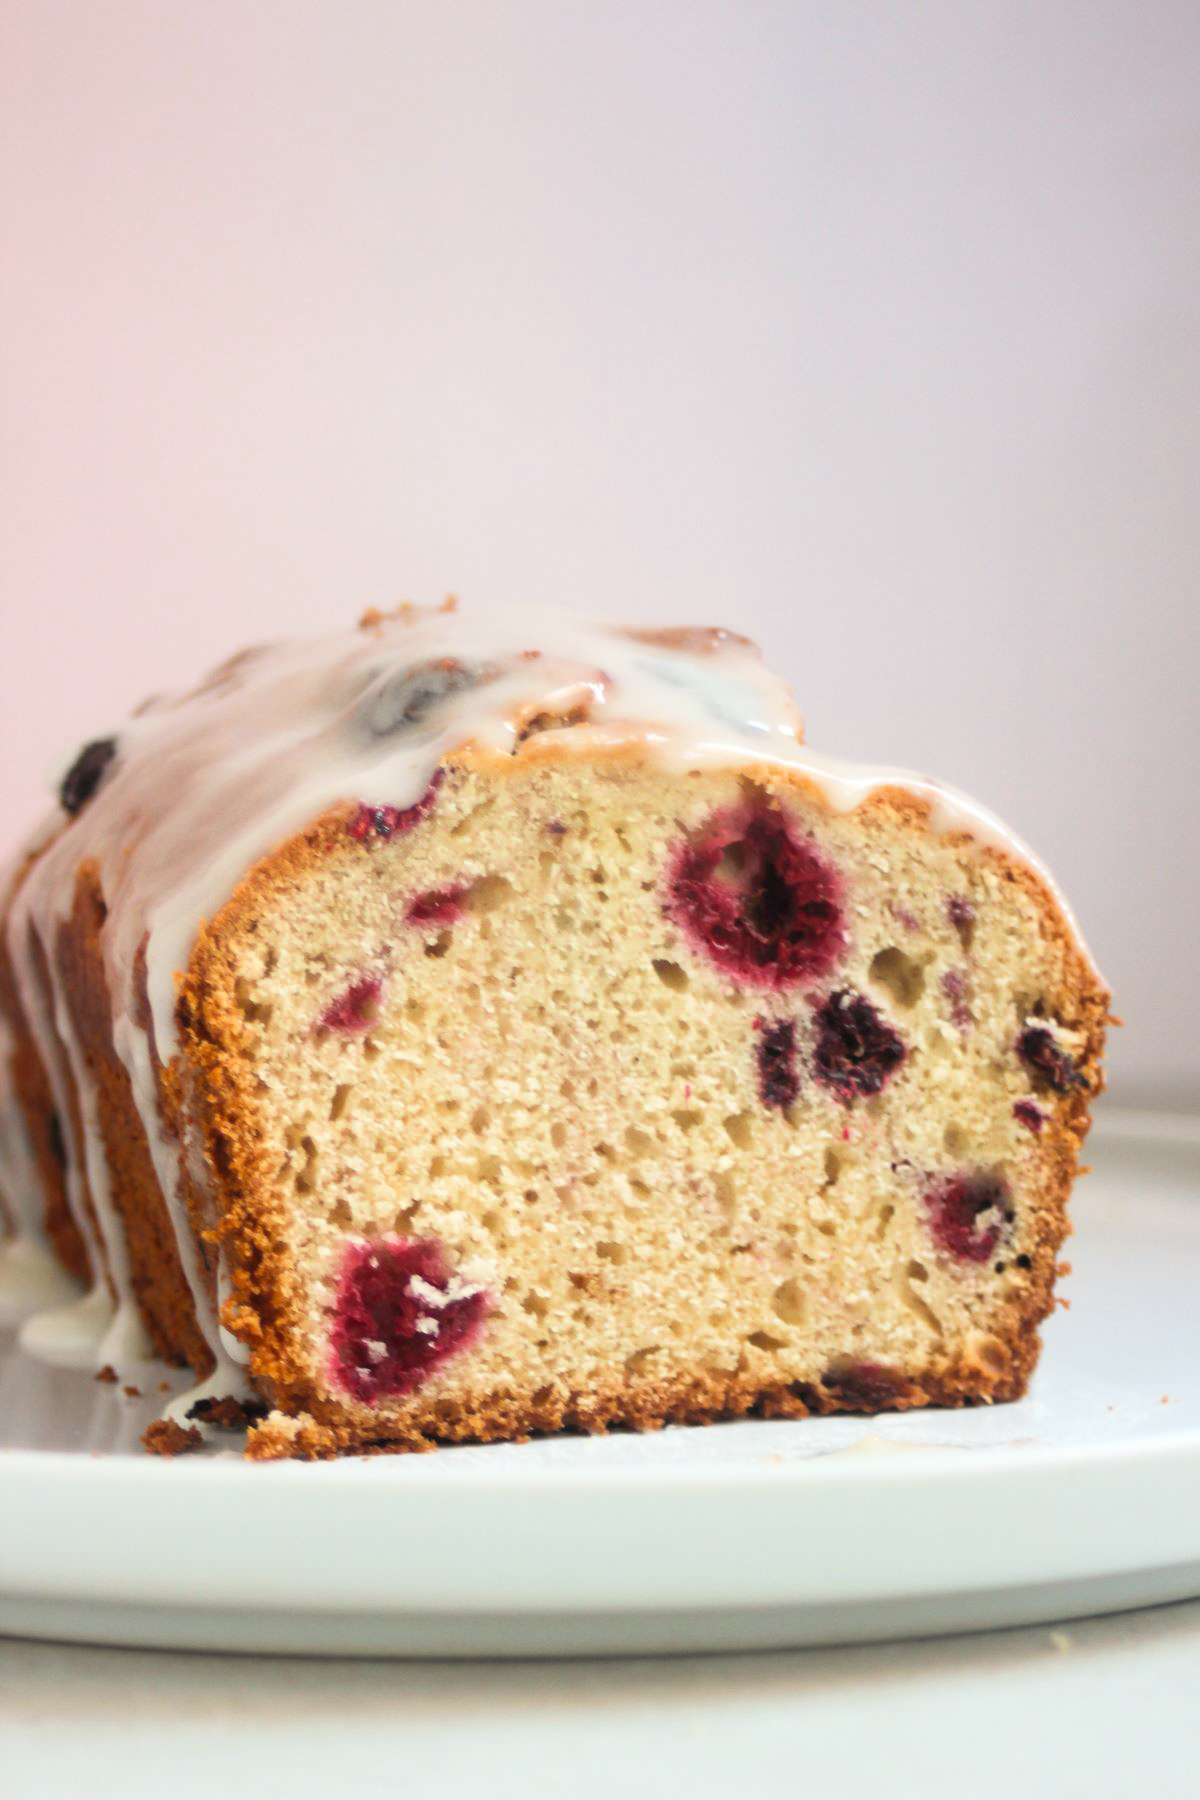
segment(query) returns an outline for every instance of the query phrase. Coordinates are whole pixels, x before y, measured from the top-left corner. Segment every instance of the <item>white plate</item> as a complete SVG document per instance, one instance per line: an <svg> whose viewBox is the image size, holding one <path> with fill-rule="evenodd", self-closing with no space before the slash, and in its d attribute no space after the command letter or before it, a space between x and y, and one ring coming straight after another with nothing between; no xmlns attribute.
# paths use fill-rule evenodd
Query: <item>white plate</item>
<svg viewBox="0 0 1200 1800"><path fill-rule="evenodd" d="M432 1456L348 1460L330 1464L246 1465L231 1452L165 1462L136 1453L137 1435L159 1398L139 1401L75 1373L41 1367L10 1351L0 1363L0 1630L24 1635L184 1647L303 1652L493 1655L647 1652L809 1644L1012 1625L1200 1595L1200 1122L1108 1113L1090 1143L1096 1170L1076 1195L1069 1311L1047 1323L1045 1354L1029 1398L1007 1407L862 1419L740 1423L656 1434L449 1449Z"/></svg>

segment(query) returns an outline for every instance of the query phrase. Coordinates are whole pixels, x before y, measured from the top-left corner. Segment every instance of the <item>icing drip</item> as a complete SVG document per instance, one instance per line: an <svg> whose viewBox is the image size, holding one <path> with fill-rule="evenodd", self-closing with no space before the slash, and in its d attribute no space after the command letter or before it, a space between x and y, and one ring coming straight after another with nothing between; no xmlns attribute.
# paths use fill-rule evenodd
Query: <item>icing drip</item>
<svg viewBox="0 0 1200 1800"><path fill-rule="evenodd" d="M15 898L9 917L9 946L20 1003L48 1080L64 1146L66 1198L72 1217L84 1242L94 1282L87 1294L27 1317L19 1335L23 1347L47 1360L72 1366L100 1365L95 1356L113 1320L113 1304L105 1278L93 1217L84 1196L84 1166L75 1143L64 1068L65 1050L57 1029L64 1010L56 976L48 969L52 995L50 1006L44 1005L33 961L32 916L42 862L37 862ZM32 1221L26 1221L27 1235L34 1229Z"/></svg>
<svg viewBox="0 0 1200 1800"><path fill-rule="evenodd" d="M0 1246L0 1328L14 1327L31 1316L64 1306L78 1294L77 1285L62 1267L47 1244L27 1231Z"/></svg>
<svg viewBox="0 0 1200 1800"><path fill-rule="evenodd" d="M79 1103L84 1171L104 1256L104 1264L94 1263L97 1289L103 1284L102 1267L107 1272L115 1304L110 1299L109 1316L95 1354L100 1367L109 1364L119 1369L128 1363L145 1359L152 1353L133 1291L127 1240L113 1200L108 1164L100 1126L97 1084L76 1036L59 982L56 977L56 1024ZM22 1331L22 1341L27 1349L26 1332L36 1334L38 1315Z"/></svg>
<svg viewBox="0 0 1200 1800"><path fill-rule="evenodd" d="M246 1380L238 1364L245 1360L244 1346L237 1346L243 1357L231 1356L228 1345L236 1342L221 1328L204 1275L199 1245L187 1214L178 1149L164 1127L158 1101L149 1037L125 1015L116 1025L113 1044L130 1077L135 1103L144 1126L158 1184L163 1196L200 1329L215 1358L215 1368L198 1389L181 1398L188 1406L203 1397L248 1394ZM168 1414L182 1424L185 1407L175 1413L168 1407Z"/></svg>
<svg viewBox="0 0 1200 1800"><path fill-rule="evenodd" d="M6 1018L0 1013L0 1121L0 1217L7 1220L11 1236L0 1248L0 1328L15 1325L31 1314L64 1304L77 1295L77 1287L43 1240L40 1223L40 1185L35 1156L25 1117L10 1078L15 1046L12 1030Z"/></svg>
<svg viewBox="0 0 1200 1800"><path fill-rule="evenodd" d="M0 1247L0 1328L15 1325L32 1313L64 1304L77 1295L77 1287L43 1239L40 1224L40 1185L35 1156L24 1115L11 1080L0 1080L0 1218L6 1221L11 1235ZM9 1022L0 1013L0 1069L6 1074L12 1067L15 1043Z"/></svg>
<svg viewBox="0 0 1200 1800"><path fill-rule="evenodd" d="M243 652L183 696L155 699L123 728L73 820L59 811L9 912L8 937L20 995L65 1128L68 1069L78 1092L85 1144L68 1143L67 1196L99 1276L82 1302L28 1320L21 1341L42 1354L119 1363L140 1350L123 1231L114 1209L98 1133L94 1077L75 1039L57 971L48 955L52 1005L44 1006L31 960L31 932L49 949L70 911L80 862L95 862L107 907L100 945L113 1010L115 1050L127 1069L202 1330L217 1362L212 1376L169 1408L180 1421L197 1399L244 1392L246 1351L219 1321L228 1279L218 1264L215 1308L183 1198L181 1148L161 1119L153 1049L168 1064L176 1052L175 977L186 968L200 922L214 918L255 863L334 805L361 806L394 817L421 804L444 756L462 746L511 755L529 734L569 727L572 749L634 743L676 771L764 764L799 771L839 810L850 810L881 787L900 788L930 804L934 831L966 833L1032 867L1054 897L1085 955L1072 915L1046 870L998 819L966 797L923 777L836 762L807 750L791 696L746 640L725 632L632 630L543 608L461 617L452 609L401 608L394 616L369 615L355 632ZM9 1107L0 1121L1 1187L15 1216L20 1258L39 1259L30 1150L19 1112ZM97 1221L93 1231L84 1201L85 1174ZM139 990L143 948L149 1029Z"/></svg>

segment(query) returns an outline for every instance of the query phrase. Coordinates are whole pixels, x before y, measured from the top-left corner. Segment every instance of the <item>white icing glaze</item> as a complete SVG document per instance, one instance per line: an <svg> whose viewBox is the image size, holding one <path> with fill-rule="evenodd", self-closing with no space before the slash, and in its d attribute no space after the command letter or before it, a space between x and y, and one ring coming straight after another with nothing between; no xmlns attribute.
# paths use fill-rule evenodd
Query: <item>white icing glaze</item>
<svg viewBox="0 0 1200 1800"><path fill-rule="evenodd" d="M133 1290L127 1239L113 1199L109 1167L100 1126L97 1086L77 1038L60 985L56 981L56 1024L79 1100L83 1159L88 1192L94 1208L99 1237L104 1249L105 1263L115 1300L95 1353L97 1365L120 1368L129 1362L145 1359L152 1353Z"/></svg>
<svg viewBox="0 0 1200 1800"><path fill-rule="evenodd" d="M26 1352L52 1364L98 1370L112 1359L101 1353L114 1322L115 1309L105 1285L99 1281L83 1296L75 1301L39 1312L26 1319L18 1334L20 1345Z"/></svg>
<svg viewBox="0 0 1200 1800"><path fill-rule="evenodd" d="M9 916L9 947L20 1004L49 1084L65 1155L64 1177L68 1208L84 1242L92 1270L104 1269L89 1207L85 1204L83 1165L73 1138L63 1060L65 1053L55 1027L63 1009L58 983L52 982L53 1004L44 1005L31 954L31 920L42 863L36 862L14 901ZM95 1356L113 1318L113 1305L103 1274L99 1272L89 1293L38 1312L26 1320L19 1335L23 1346L46 1360L76 1366L103 1366ZM27 1236L41 1230L27 1217L25 1227ZM6 1083L12 1078L5 1067Z"/></svg>
<svg viewBox="0 0 1200 1800"><path fill-rule="evenodd" d="M805 774L838 810L850 810L881 787L899 788L929 803L933 830L963 832L1031 866L1054 896L1083 951L1075 921L1047 871L998 819L970 799L923 777L838 763L807 750L791 696L746 641L726 633L644 633L541 608L475 615L407 608L345 634L246 652L187 695L151 701L119 734L117 754L96 794L64 831L42 830L42 851L17 893L7 928L18 988L65 1127L69 1115L63 1060L78 1089L86 1145L68 1145L67 1195L96 1267L108 1269L118 1300L115 1316L102 1281L77 1305L27 1321L22 1342L44 1355L90 1357L117 1366L136 1351L127 1254L95 1128L96 1095L51 958L53 1008L42 1006L30 960L31 927L47 948L70 911L80 862L95 861L108 910L100 942L114 1017L114 1045L129 1074L201 1326L218 1365L199 1389L171 1403L176 1419L200 1396L244 1392L246 1351L218 1321L184 1205L178 1146L161 1121L153 1058L168 1062L176 1051L175 977L186 968L200 923L213 918L256 862L339 803L406 809L422 799L443 756L466 744L506 755L534 716L585 710L567 740L574 749L633 742L675 770L768 764ZM22 1233L32 1233L27 1141L6 1125L0 1143ZM416 689L438 665L444 690L423 710ZM138 952L144 947L150 1030L141 1023ZM83 1203L85 1167L103 1250L101 1255ZM218 1301L227 1298L224 1270L218 1269Z"/></svg>
<svg viewBox="0 0 1200 1800"><path fill-rule="evenodd" d="M79 1295L78 1286L67 1273L47 1244L27 1230L13 1237L0 1248L0 1328L8 1328L19 1324L31 1315L62 1306ZM35 1196L39 1190L35 1184L28 1191Z"/></svg>
<svg viewBox="0 0 1200 1800"><path fill-rule="evenodd" d="M135 1027L128 1012L115 1024L114 1047L129 1074L135 1103L143 1123L158 1183L166 1204L183 1271L193 1302L198 1325L215 1357L216 1368L208 1379L217 1383L216 1389L205 1389L205 1393L242 1394L246 1381L237 1365L246 1355L242 1345L243 1358L230 1357L227 1344L234 1341L221 1327L205 1280L199 1244L189 1222L183 1193L178 1148L166 1131L161 1117L147 1033Z"/></svg>
<svg viewBox="0 0 1200 1800"><path fill-rule="evenodd" d="M40 1189L34 1151L25 1117L12 1080L6 1079L0 1089L0 1207L7 1217L14 1237L25 1239L37 1237L40 1209ZM11 1071L15 1054L15 1038L9 1020L0 1012L0 1069Z"/></svg>

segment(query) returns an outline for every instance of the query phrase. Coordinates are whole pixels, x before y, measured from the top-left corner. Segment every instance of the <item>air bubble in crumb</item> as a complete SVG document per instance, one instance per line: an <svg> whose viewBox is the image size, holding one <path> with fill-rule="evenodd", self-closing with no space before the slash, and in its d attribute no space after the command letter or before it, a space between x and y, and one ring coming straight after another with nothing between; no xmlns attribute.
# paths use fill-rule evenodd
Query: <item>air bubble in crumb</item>
<svg viewBox="0 0 1200 1800"><path fill-rule="evenodd" d="M804 1325L807 1315L807 1297L796 1278L789 1278L776 1289L772 1301L772 1309L784 1324L797 1327Z"/></svg>
<svg viewBox="0 0 1200 1800"><path fill-rule="evenodd" d="M925 965L923 961L910 956L896 946L889 946L876 954L870 965L869 979L886 990L898 1005L906 1009L913 1007L920 998L925 986Z"/></svg>
<svg viewBox="0 0 1200 1800"><path fill-rule="evenodd" d="M654 959L651 966L663 985L675 991L683 991L689 986L689 975L678 963L664 959Z"/></svg>
<svg viewBox="0 0 1200 1800"><path fill-rule="evenodd" d="M747 1149L751 1147L753 1140L753 1122L752 1115L746 1111L729 1116L724 1121L724 1127L730 1139L738 1149Z"/></svg>

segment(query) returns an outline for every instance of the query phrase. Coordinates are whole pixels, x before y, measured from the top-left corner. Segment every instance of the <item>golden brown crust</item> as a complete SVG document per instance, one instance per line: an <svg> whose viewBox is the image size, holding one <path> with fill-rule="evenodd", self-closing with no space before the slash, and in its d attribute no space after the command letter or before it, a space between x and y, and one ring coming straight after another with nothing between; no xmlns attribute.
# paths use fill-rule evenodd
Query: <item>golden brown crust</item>
<svg viewBox="0 0 1200 1800"><path fill-rule="evenodd" d="M1001 1403L1022 1397L1038 1354L1037 1337L1031 1334L996 1359L995 1368L962 1362L911 1374L874 1367L817 1382L764 1383L699 1375L668 1383L636 1381L608 1392L569 1395L488 1393L473 1406L462 1402L435 1404L400 1427L371 1434L361 1426L349 1426L320 1407L271 1415L248 1434L246 1454L250 1460L321 1459L352 1453L428 1452L448 1444L517 1441L564 1432L602 1435L612 1430L653 1431L669 1425L707 1425L749 1416L790 1419L839 1413L860 1415L935 1407Z"/></svg>

